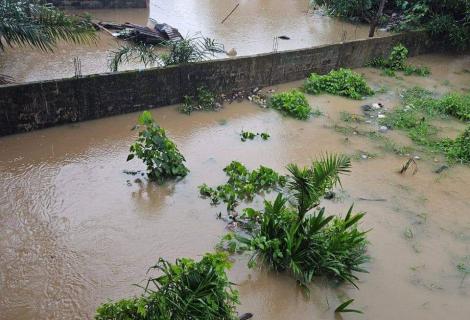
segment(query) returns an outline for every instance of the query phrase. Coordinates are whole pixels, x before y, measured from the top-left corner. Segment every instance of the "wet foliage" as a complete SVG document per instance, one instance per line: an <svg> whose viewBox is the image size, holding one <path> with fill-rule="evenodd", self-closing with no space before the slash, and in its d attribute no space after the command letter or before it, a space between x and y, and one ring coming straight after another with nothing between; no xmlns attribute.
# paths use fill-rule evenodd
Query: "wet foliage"
<svg viewBox="0 0 470 320"><path fill-rule="evenodd" d="M161 275L149 279L147 283L143 288L144 292L140 296L102 304L97 310L95 320L185 320L189 319L200 320L232 320L237 319L235 310L235 306L239 303L237 292L227 278L226 271L231 265L224 253L216 254L206 254L199 262L186 258L177 259L175 263L171 263L161 258L149 271L158 271Z"/></svg>
<svg viewBox="0 0 470 320"><path fill-rule="evenodd" d="M206 197L211 199L211 204L216 205L223 201L227 206L227 210L232 210L237 206L240 201L251 201L255 195L263 191L267 192L275 188L284 186L286 182L286 178L276 172L272 169L261 165L257 170L249 171L242 163L233 161L227 166L223 170L229 178L227 182L214 188L204 184L198 187L201 196Z"/></svg>
<svg viewBox="0 0 470 320"><path fill-rule="evenodd" d="M193 111L215 111L221 108L221 104L218 100L216 95L205 87L197 87L195 96L184 96L184 100L183 103L179 109L180 112L190 115Z"/></svg>
<svg viewBox="0 0 470 320"><path fill-rule="evenodd" d="M304 90L310 94L315 94L327 93L335 95L343 96L354 99L361 99L365 96L369 96L374 94L374 92L367 84L363 77L359 74L349 69L344 69L342 68L338 70L333 70L329 73L325 75L320 75L313 73L309 76L304 85Z"/></svg>
<svg viewBox="0 0 470 320"><path fill-rule="evenodd" d="M385 1L384 15L378 25L388 25L388 28L396 31L419 30L426 30L434 41L439 45L447 50L452 49L462 51L470 47L470 5L468 0L416 0L412 1L408 0ZM370 23L377 12L380 4L380 0L311 0L311 4L323 6L329 14L347 18L351 20Z"/></svg>
<svg viewBox="0 0 470 320"><path fill-rule="evenodd" d="M345 156L328 155L314 163L309 167L302 168L292 164L287 167L290 173L288 177L286 191L278 193L275 201L265 201L263 210L246 209L242 218L247 220L243 233L235 234L228 234L222 241L220 246L232 252L239 252L248 251L253 253L250 266L260 264L278 272L290 272L299 283L308 291L307 286L315 276L326 276L341 281L347 281L355 285L357 278L352 272L357 271L364 271L360 266L367 261L366 248L367 243L366 233L358 229L357 225L365 213L353 213L352 205L344 218L339 216L327 216L324 208L312 210L318 207L323 196L335 186L340 183L339 175L350 171L350 159Z"/></svg>
<svg viewBox="0 0 470 320"><path fill-rule="evenodd" d="M403 106L399 107L388 113L386 118L381 119L380 123L390 128L400 129L406 131L411 139L418 144L425 147L432 152L439 152L444 153L451 162L455 162L466 163L470 162L470 129L468 128L458 137L454 140L446 138L445 140L437 137L438 129L428 121L437 116L444 117L451 116L463 121L470 121L470 95L465 95L457 93L450 93L440 97L436 97L430 92L421 88L416 87L411 89L405 90L403 94Z"/></svg>
<svg viewBox="0 0 470 320"><path fill-rule="evenodd" d="M271 137L270 136L267 132L258 133L254 133L249 131L246 131L242 130L242 131L240 134L241 141L244 142L247 140L253 140L256 138L254 137L260 136L262 140L267 140Z"/></svg>
<svg viewBox="0 0 470 320"><path fill-rule="evenodd" d="M139 43L134 45L126 44L120 47L116 50L110 52L108 59L108 67L113 72L117 71L120 65L134 61L139 62L147 66L152 65L163 66L167 66L202 61L214 56L217 53L224 52L224 47L213 39L198 35L188 36L180 40L162 42L158 45L152 45L143 43Z"/></svg>
<svg viewBox="0 0 470 320"><path fill-rule="evenodd" d="M385 58L379 57L374 59L368 63L368 66L379 68L383 69L383 74L389 76L395 76L397 71L402 71L406 75L412 75L427 76L430 74L430 70L426 67L420 67L411 65L406 63L408 56L408 49L401 44L397 44L392 50L389 57Z"/></svg>
<svg viewBox="0 0 470 320"><path fill-rule="evenodd" d="M284 114L295 118L301 120L306 120L312 115L312 110L304 94L297 90L290 90L292 91L273 94L268 101L268 107L278 110Z"/></svg>
<svg viewBox="0 0 470 320"><path fill-rule="evenodd" d="M184 164L185 159L178 149L175 143L170 140L166 135L165 130L155 123L149 111L144 111L139 118L139 124L145 128L140 132L136 142L131 145L129 154L127 161L132 160L135 156L142 160L146 165L149 179L161 183L168 179L186 176L189 171Z"/></svg>

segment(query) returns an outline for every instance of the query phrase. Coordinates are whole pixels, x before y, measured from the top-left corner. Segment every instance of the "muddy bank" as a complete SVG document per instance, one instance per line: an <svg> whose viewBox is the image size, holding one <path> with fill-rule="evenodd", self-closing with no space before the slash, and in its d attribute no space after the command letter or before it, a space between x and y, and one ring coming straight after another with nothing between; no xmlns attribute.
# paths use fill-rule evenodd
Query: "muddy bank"
<svg viewBox="0 0 470 320"><path fill-rule="evenodd" d="M214 38L225 45L227 49L235 48L239 55L273 52L273 38L284 35L290 37L290 40L280 40L277 47L278 51L303 48L346 40L367 38L368 26L356 25L308 12L308 1L298 0L288 2L277 0L268 2L259 0L253 1L242 1L239 8L227 21L221 24L222 20L238 2L234 1L205 0L201 1L188 0L170 1L152 0L148 9L109 9L87 10L69 10L70 13L79 15L89 13L98 20L121 22L130 22L146 26L149 17L160 22L165 22L178 28L183 36L192 35L199 32L208 37ZM26 82L75 76L73 58L78 57L81 62L81 71L83 75L108 72L108 53L122 45L105 32L100 32L96 43L85 45L79 45L60 43L53 54L27 48L8 49L0 55L0 74L10 75L18 82ZM131 63L123 65L119 70L127 70L145 68L143 64Z"/></svg>
<svg viewBox="0 0 470 320"><path fill-rule="evenodd" d="M346 296L356 299L354 306L364 311L363 319L465 319L469 312L470 279L463 280L455 265L470 255L470 228L468 183L470 176L469 167L455 166L440 174L432 172L441 160L422 153L417 174L403 176L396 173L407 158L384 152L379 143L360 136L346 137L333 129L343 111L361 114L361 104L381 100L387 108L397 104L399 89L418 84L440 92L470 90L470 57L429 55L414 58L411 62L428 65L433 73L429 78L414 77L392 78L380 76L376 69L360 69L374 88L385 86L385 92L362 102L326 95L308 97L311 105L320 109L325 115L304 122L282 117L274 111L262 109L248 102L234 103L215 113L194 113L188 116L178 113L175 106L152 110L155 119L166 129L186 158L191 172L183 181L162 186L147 183L146 178L126 175L123 170L144 169L139 161L125 162L129 146L138 133L132 130L138 114L131 114L48 129L31 133L0 138L0 273L0 319L36 319L91 318L97 305L109 299L120 298L139 292L132 284L145 280L145 270L161 256L171 260L181 256L197 257L212 249L224 231L225 223L216 219L216 213L224 208L211 207L198 196L197 186L205 182L212 186L226 180L221 169L233 160L239 160L252 169L262 164L285 173L285 165L291 162L305 164L326 151L353 154L366 151L377 154L375 158L353 161L352 173L343 180L344 191L339 191L337 200L323 202L331 213L344 213L354 201L356 210L367 212L362 228L371 230L369 234L371 262L366 266L370 273L360 275L359 290L347 285L334 287L319 279L312 286L311 300L304 300L301 291L288 276L246 269L247 257L234 257L235 264L229 278L239 285L242 303L238 310L253 312L256 319L334 319L333 307ZM268 131L272 139L240 142L239 133L243 130ZM390 132L390 137L401 144L411 144L401 132ZM298 86L301 81L275 87L280 90ZM452 126L452 122L442 121L441 127ZM365 201L360 198L375 199L380 198L386 201ZM256 198L253 205L261 206L261 198Z"/></svg>

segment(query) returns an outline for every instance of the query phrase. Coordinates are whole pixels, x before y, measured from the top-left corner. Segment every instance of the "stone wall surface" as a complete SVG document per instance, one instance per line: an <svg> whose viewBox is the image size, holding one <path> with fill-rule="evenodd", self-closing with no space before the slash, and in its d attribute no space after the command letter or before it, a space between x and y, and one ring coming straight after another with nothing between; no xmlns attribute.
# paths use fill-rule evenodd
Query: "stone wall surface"
<svg viewBox="0 0 470 320"><path fill-rule="evenodd" d="M411 56L429 52L431 48L431 44L423 31L391 35L384 37L358 40L304 49L209 61L161 68L91 75L82 77L0 86L0 136L49 127L61 124L94 119L173 104L180 103L185 95L193 95L197 87L204 86L217 93L226 93L271 85L305 78L312 72L323 74L340 67L354 68L363 66L374 57L388 55L392 47L398 43L403 43L409 50Z"/></svg>

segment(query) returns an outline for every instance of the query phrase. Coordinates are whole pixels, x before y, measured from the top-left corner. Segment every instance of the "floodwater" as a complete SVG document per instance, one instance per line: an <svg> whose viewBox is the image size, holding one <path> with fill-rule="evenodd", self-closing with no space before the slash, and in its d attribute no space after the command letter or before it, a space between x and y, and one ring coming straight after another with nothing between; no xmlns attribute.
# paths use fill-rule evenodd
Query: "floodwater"
<svg viewBox="0 0 470 320"><path fill-rule="evenodd" d="M292 162L305 165L325 152L358 153L377 153L377 158L353 161L352 173L343 178L343 189L335 201L323 200L330 214L344 214L353 202L357 211L367 211L362 227L369 230L371 261L367 264L368 274L359 274L358 290L347 284L335 288L319 278L311 285L311 300L305 299L294 280L288 276L247 268L247 257L234 256L230 279L238 285L242 302L238 311L255 313L254 319L291 320L318 319L335 319L334 308L347 297L355 298L354 307L364 311L363 315L344 314L344 319L467 319L470 312L470 279L457 271L457 264L470 261L470 167L455 166L438 175L432 171L442 163L441 157L417 153L421 158L417 175L400 175L396 172L407 159L383 151L380 144L358 135L345 136L332 129L342 110L360 114L360 104L381 101L389 108L398 104L398 89L419 84L439 92L470 91L470 56L425 55L410 61L430 66L433 74L429 78L407 77L400 79L384 77L375 69L360 69L375 88L383 86L386 92L364 101L355 101L327 95L307 97L312 105L319 108L325 115L305 122L283 117L274 111L263 109L247 101L227 105L219 112L199 112L188 116L181 114L172 106L152 110L155 119L163 126L185 156L191 173L181 181L159 186L142 177L125 174L123 170L145 169L140 161L125 162L129 146L138 134L131 130L139 114L130 114L0 138L0 319L91 319L99 303L139 293L139 289L133 285L146 279L146 269L162 257L171 260L185 256L196 258L211 250L225 232L225 222L215 217L223 208L210 207L208 200L199 198L197 186L205 182L212 186L226 181L222 168L233 160L239 160L251 168L266 165L285 173L285 166ZM241 142L238 135L243 130L270 132L270 140ZM388 132L388 137L408 145L410 140L398 132ZM439 121L441 128L460 128L454 120ZM299 86L301 81L275 87L277 91ZM262 199L256 198L252 206L259 207Z"/></svg>
<svg viewBox="0 0 470 320"><path fill-rule="evenodd" d="M165 22L179 29L182 35L194 36L199 32L205 36L213 38L225 45L226 50L233 48L241 55L272 52L274 48L274 37L287 36L291 40L279 40L276 46L278 51L309 47L317 45L367 37L368 29L367 25L356 25L310 12L307 0L293 0L289 1L277 0L266 1L262 0L177 0L173 1L151 0L148 9L106 9L81 11L77 10L70 12L79 15L88 12L97 19L102 21L129 22L146 25L149 17L159 22ZM43 52L28 48L8 48L6 52L0 53L0 74L10 75L18 82L25 82L57 78L71 77L75 75L74 58L81 59L81 75L108 72L108 55L122 43L106 33L100 32L96 42L88 45L79 45L60 43L53 53ZM143 64L131 63L123 66L120 70L144 68ZM237 3L241 4L222 25L221 21L227 16ZM378 31L379 36L385 33Z"/></svg>

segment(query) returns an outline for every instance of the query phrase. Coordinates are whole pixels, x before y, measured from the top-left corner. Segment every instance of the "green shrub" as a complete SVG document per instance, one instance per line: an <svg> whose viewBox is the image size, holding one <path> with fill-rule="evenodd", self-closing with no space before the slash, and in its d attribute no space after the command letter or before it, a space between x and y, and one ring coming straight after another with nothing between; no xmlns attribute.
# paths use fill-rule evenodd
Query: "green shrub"
<svg viewBox="0 0 470 320"><path fill-rule="evenodd" d="M368 66L382 69L384 75L391 76L395 76L397 71L403 71L405 75L410 75L415 74L421 76L427 76L430 74L430 70L426 67L419 67L407 64L406 62L408 55L408 49L401 44L397 44L392 50L388 58L386 59L379 57L373 59L366 65Z"/></svg>
<svg viewBox="0 0 470 320"><path fill-rule="evenodd" d="M198 87L196 91L196 96L184 96L184 100L182 105L179 109L181 113L190 114L194 111L214 111L218 109L220 105L217 100L216 95L210 91L205 87Z"/></svg>
<svg viewBox="0 0 470 320"><path fill-rule="evenodd" d="M262 213L251 208L246 209L242 218L248 220L250 227L246 229L244 234L230 234L224 238L220 246L227 248L231 251L253 251L250 267L259 262L278 272L287 271L291 273L304 288L312 281L314 276L325 276L350 282L355 285L356 277L352 271L363 271L361 265L368 259L365 253L367 241L364 232L358 230L357 223L364 217L364 213L352 214L352 206L344 218L331 216L325 216L325 208L311 212L320 202L324 194L340 182L339 175L348 172L350 167L350 158L343 156L333 156L325 157L313 163L311 167L301 168L293 164L288 166L289 173L286 194L279 193L274 202L265 201Z"/></svg>
<svg viewBox="0 0 470 320"><path fill-rule="evenodd" d="M221 252L216 254L206 254L199 262L186 258L177 259L174 265L161 258L151 269L161 272L162 275L150 279L144 289L144 293L139 297L102 304L97 310L95 320L184 320L188 319L201 320L236 320L235 306L239 303L237 291L233 289L225 272L230 266L227 256Z"/></svg>
<svg viewBox="0 0 470 320"><path fill-rule="evenodd" d="M228 166L223 169L223 170L229 178L226 184L220 185L214 188L210 187L205 184L198 186L201 196L210 198L213 205L223 202L227 204L227 210L233 210L237 205L239 201L248 200L248 201L252 200L255 195L263 191L268 191L278 186L284 186L286 181L284 176L280 175L270 168L261 165L257 170L249 171L242 163L233 160Z"/></svg>
<svg viewBox="0 0 470 320"><path fill-rule="evenodd" d="M328 75L320 75L313 73L309 76L304 85L304 89L307 93L312 94L328 93L336 95L345 96L354 99L360 99L366 96L372 95L374 94L373 90L369 87L364 79L360 74L356 73L349 69L344 69L342 68L338 70L332 70Z"/></svg>
<svg viewBox="0 0 470 320"><path fill-rule="evenodd" d="M128 162L136 156L141 159L146 164L149 179L161 183L166 179L186 176L189 171L183 163L186 160L177 148L176 144L167 137L164 129L157 125L154 121L149 111L144 111L139 118L139 124L146 128L140 132L136 142L131 145L130 149L130 153L127 159Z"/></svg>
<svg viewBox="0 0 470 320"><path fill-rule="evenodd" d="M278 93L272 95L268 102L269 107L280 111L285 114L301 120L306 120L310 117L312 110L306 98L303 93L297 90L291 90L293 91Z"/></svg>

